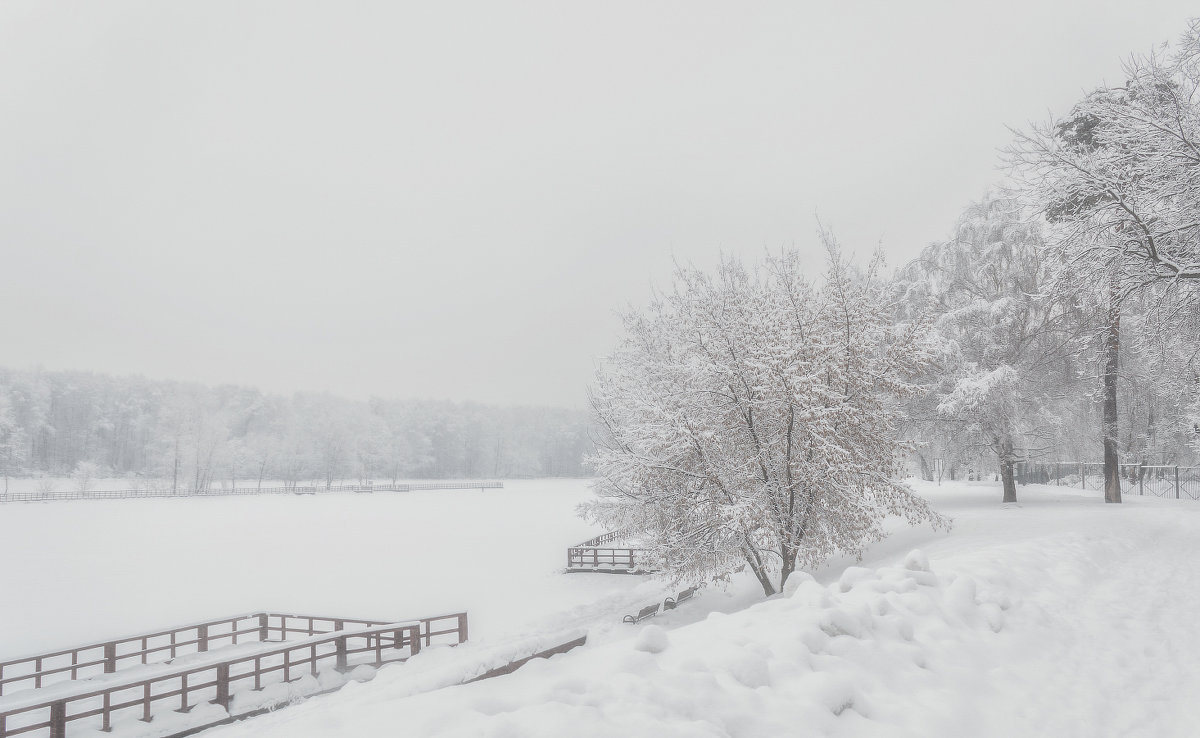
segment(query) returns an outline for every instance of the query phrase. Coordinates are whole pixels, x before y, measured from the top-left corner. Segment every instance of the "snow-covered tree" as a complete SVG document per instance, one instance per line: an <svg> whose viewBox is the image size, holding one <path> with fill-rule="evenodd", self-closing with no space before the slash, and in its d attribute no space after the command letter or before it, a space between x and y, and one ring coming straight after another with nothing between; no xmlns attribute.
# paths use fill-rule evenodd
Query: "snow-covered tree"
<svg viewBox="0 0 1200 738"><path fill-rule="evenodd" d="M25 457L25 441L22 429L17 423L11 405L7 388L0 385L0 472L4 479L4 493L8 492L9 477L20 470Z"/></svg>
<svg viewBox="0 0 1200 738"><path fill-rule="evenodd" d="M599 369L591 394L592 411L602 431L592 463L597 473L596 499L582 507L586 517L642 539L657 567L678 579L722 573L745 563L768 595L780 589L796 568L813 567L835 553L859 554L868 543L883 537L881 522L887 514L901 515L912 523L944 522L902 482L905 445L898 440L898 398L916 390L908 379L930 358L925 326L892 324L887 286L878 278L877 265L861 274L844 263L830 239L830 264L822 282L812 283L803 276L799 254L787 252L751 270L726 257L715 275L684 267L677 270L674 288L643 310L624 314L625 339Z"/></svg>
<svg viewBox="0 0 1200 738"><path fill-rule="evenodd" d="M1121 502L1118 454L1120 439L1119 387L1123 309L1127 297L1154 286L1167 302L1194 309L1195 284L1200 282L1200 132L1200 21L1194 21L1175 47L1130 59L1125 68L1127 81L1123 87L1098 89L1085 96L1066 117L1019 133L1008 157L1034 204L1054 227L1047 242L1065 256L1058 282L1082 295L1090 293L1099 328L1094 334L1101 365L1102 440L1105 470L1105 501Z"/></svg>
<svg viewBox="0 0 1200 738"><path fill-rule="evenodd" d="M1059 425L1058 398L1069 375L1064 374L1062 310L1042 293L1047 272L1039 223L1023 219L1019 202L991 194L962 213L952 240L931 245L899 275L906 302L917 310L931 309L938 315L936 326L945 348L933 375L928 415L922 420L956 439L959 448L984 447L997 463L1003 484L1003 502L1016 501L1014 463L1051 447Z"/></svg>
<svg viewBox="0 0 1200 738"><path fill-rule="evenodd" d="M1125 66L1126 82L1123 87L1098 89L1085 96L1066 117L1019 133L1010 153L1012 162L1034 188L1050 219L1062 225L1056 236L1075 258L1073 267L1097 276L1107 276L1106 264L1115 258L1130 275L1133 286L1158 281L1200 281L1200 186L1200 20L1194 20L1177 44L1158 53L1134 56Z"/></svg>

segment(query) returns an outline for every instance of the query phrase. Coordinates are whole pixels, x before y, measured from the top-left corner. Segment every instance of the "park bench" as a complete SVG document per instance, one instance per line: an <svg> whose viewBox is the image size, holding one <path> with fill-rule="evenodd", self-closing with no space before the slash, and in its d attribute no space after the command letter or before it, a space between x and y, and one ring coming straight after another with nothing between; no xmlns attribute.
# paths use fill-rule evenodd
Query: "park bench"
<svg viewBox="0 0 1200 738"><path fill-rule="evenodd" d="M656 615L662 605L656 603L642 608L636 616L632 615L626 615L622 622L635 624Z"/></svg>
<svg viewBox="0 0 1200 738"><path fill-rule="evenodd" d="M697 587L691 587L678 593L676 598L667 597L664 603L664 609L667 610L673 609L684 602L694 597L697 590Z"/></svg>

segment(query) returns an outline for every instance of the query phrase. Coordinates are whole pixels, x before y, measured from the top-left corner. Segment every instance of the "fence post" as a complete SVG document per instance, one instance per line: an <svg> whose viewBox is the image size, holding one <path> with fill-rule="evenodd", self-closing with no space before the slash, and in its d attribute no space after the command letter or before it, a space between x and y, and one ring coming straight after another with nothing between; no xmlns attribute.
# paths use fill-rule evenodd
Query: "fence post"
<svg viewBox="0 0 1200 738"><path fill-rule="evenodd" d="M104 673L114 673L116 670L116 642L104 643Z"/></svg>
<svg viewBox="0 0 1200 738"><path fill-rule="evenodd" d="M65 701L60 701L53 703L50 707L50 713L49 724L50 738L66 738L66 705Z"/></svg>
<svg viewBox="0 0 1200 738"><path fill-rule="evenodd" d="M1139 496L1144 496L1144 476L1145 474L1143 461L1139 461L1137 469L1138 479Z"/></svg>
<svg viewBox="0 0 1200 738"><path fill-rule="evenodd" d="M1174 471L1176 499L1180 499L1180 488L1179 471L1179 467L1175 465Z"/></svg>
<svg viewBox="0 0 1200 738"><path fill-rule="evenodd" d="M458 628L459 632L458 635L459 643L467 642L468 638L468 626L467 613L458 613Z"/></svg>
<svg viewBox="0 0 1200 738"><path fill-rule="evenodd" d="M217 664L216 671L216 695L213 703L228 709L230 704L229 683L229 663Z"/></svg>
<svg viewBox="0 0 1200 738"><path fill-rule="evenodd" d="M259 625L259 636L260 642L266 642L268 639L268 616L265 612L258 615Z"/></svg>
<svg viewBox="0 0 1200 738"><path fill-rule="evenodd" d="M198 652L206 652L208 649L208 626L206 624L198 626Z"/></svg>
<svg viewBox="0 0 1200 738"><path fill-rule="evenodd" d="M347 666L347 644L345 635L335 639L335 668L340 672L345 670Z"/></svg>
<svg viewBox="0 0 1200 738"><path fill-rule="evenodd" d="M1084 462L1080 462L1079 465L1081 480L1081 489L1086 489L1086 482Z"/></svg>
<svg viewBox="0 0 1200 738"><path fill-rule="evenodd" d="M420 653L421 649L421 640L420 625L410 626L409 630L411 640L410 653L410 657L414 656Z"/></svg>

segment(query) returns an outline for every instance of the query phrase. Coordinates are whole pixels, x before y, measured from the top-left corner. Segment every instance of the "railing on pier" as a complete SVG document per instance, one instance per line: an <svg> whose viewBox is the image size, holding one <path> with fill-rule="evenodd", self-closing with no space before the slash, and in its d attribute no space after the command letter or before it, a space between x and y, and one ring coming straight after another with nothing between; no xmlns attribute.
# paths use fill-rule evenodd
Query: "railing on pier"
<svg viewBox="0 0 1200 738"><path fill-rule="evenodd" d="M633 548L605 547L604 544L625 538L625 534L622 530L604 533L567 549L567 572L588 571L610 573L647 573L645 566L647 557L644 549Z"/></svg>
<svg viewBox="0 0 1200 738"><path fill-rule="evenodd" d="M264 633L315 632L304 638L248 654L232 655L210 654L177 666L164 663L152 673L131 672L124 678L119 674L98 683L79 682L74 689L34 690L0 699L0 738L40 731L51 738L65 738L69 723L99 717L99 730L108 731L112 727L114 712L133 710L140 712L140 719L149 722L155 709L179 702L176 711L185 712L204 702L221 706L219 713L201 717L188 731L228 721L234 713L231 707L238 686L252 684L255 691L280 680L274 677L277 672L285 684L330 667L340 672L365 664L375 666L406 660L434 642L456 644L467 640L467 613L454 614L347 629L336 629L337 625L369 623L362 620L267 614L233 618L101 644L127 643L217 623L228 624L253 619L255 626L239 632L263 637ZM94 646L35 657L41 659L82 651ZM142 647L136 655L143 659L159 650ZM263 616L281 618L275 625L262 623ZM336 628L330 632L318 632L325 622ZM288 619L302 621L293 628Z"/></svg>
<svg viewBox="0 0 1200 738"><path fill-rule="evenodd" d="M207 652L211 649L248 642L286 641L290 635L310 636L334 633L350 628L366 628L390 624L386 621L260 612L217 619L16 659L0 662L0 695L9 694L18 689L36 689L53 684L111 673L130 667L166 662L185 655ZM467 629L465 613L405 621L417 623L425 645L447 640L441 637L453 634L459 643L466 640Z"/></svg>

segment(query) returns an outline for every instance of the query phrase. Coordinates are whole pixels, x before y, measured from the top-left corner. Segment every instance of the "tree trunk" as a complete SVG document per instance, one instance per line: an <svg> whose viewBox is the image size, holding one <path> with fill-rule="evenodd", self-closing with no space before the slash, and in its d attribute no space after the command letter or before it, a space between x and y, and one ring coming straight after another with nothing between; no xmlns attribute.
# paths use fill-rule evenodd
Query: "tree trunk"
<svg viewBox="0 0 1200 738"><path fill-rule="evenodd" d="M762 558L755 546L751 542L747 536L744 540L745 546L744 552L746 560L752 571L762 587L766 596L774 595L776 591Z"/></svg>
<svg viewBox="0 0 1200 738"><path fill-rule="evenodd" d="M1000 439L998 457L1003 488L1003 496L1002 503L1017 503L1016 488L1016 483L1014 470L1016 458L1011 435L1006 434Z"/></svg>
<svg viewBox="0 0 1200 738"><path fill-rule="evenodd" d="M1009 458L1005 458L1000 461L1001 478L1003 486L1003 503L1014 503L1017 501L1014 471L1014 462Z"/></svg>
<svg viewBox="0 0 1200 738"><path fill-rule="evenodd" d="M1105 503L1121 503L1121 495L1117 447L1118 429L1117 381L1119 367L1120 319L1119 283L1115 274L1110 281L1109 300L1109 313L1104 335L1103 415L1102 428L1104 460L1105 496Z"/></svg>

